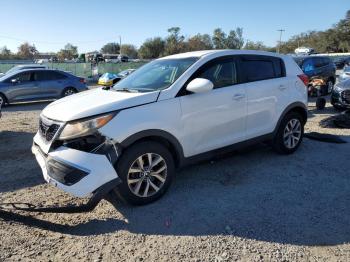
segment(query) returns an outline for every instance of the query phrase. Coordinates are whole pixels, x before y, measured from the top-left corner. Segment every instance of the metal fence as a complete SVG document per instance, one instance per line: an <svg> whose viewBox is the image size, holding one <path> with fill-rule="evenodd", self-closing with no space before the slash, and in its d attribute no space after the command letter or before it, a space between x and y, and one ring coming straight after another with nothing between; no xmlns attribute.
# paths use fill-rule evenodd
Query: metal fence
<svg viewBox="0 0 350 262"><path fill-rule="evenodd" d="M69 72L77 76L86 77L84 78L89 78L93 76L93 66L89 63L47 63L47 66L52 69L56 69ZM129 69L135 69L147 63L147 61L141 61L137 62L133 62L113 63L99 63L97 67L98 69L98 74L102 74L107 72L114 73L118 73L124 70ZM18 65L20 63L0 63L0 72L4 73L10 69L14 66ZM24 64L26 63L21 63Z"/></svg>

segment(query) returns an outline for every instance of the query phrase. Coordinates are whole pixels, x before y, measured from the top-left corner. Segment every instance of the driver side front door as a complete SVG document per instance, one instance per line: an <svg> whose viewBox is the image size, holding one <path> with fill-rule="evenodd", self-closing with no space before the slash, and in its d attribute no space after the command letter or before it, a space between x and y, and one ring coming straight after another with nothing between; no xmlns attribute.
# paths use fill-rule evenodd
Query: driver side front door
<svg viewBox="0 0 350 262"><path fill-rule="evenodd" d="M214 89L205 93L200 93L186 94L180 97L180 101L182 112L183 134L183 142L185 157L188 157L230 145L245 140L245 134L246 116L247 106L245 84L239 84L238 73L238 63L235 56L212 60L199 69L191 78L204 78L210 80L214 85Z"/></svg>

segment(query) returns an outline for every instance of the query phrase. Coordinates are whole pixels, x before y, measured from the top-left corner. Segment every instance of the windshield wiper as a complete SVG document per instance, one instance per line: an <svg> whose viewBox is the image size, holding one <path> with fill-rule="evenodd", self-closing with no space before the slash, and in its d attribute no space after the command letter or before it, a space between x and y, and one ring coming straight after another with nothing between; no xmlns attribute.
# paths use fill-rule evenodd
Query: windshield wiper
<svg viewBox="0 0 350 262"><path fill-rule="evenodd" d="M121 88L119 89L114 89L115 91L124 92L134 93L138 93L139 91L135 89Z"/></svg>

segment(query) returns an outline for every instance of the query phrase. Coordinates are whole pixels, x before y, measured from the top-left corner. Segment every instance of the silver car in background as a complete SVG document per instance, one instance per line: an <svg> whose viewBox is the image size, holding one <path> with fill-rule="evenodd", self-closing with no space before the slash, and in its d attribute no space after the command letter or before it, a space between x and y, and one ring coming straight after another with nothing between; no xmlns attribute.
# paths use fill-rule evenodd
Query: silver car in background
<svg viewBox="0 0 350 262"><path fill-rule="evenodd" d="M77 93L88 89L84 78L78 77L63 71L46 69L27 69L25 70L17 70L6 74L0 78L0 102L3 106L10 103L21 102L56 99Z"/></svg>
<svg viewBox="0 0 350 262"><path fill-rule="evenodd" d="M343 71L339 76L339 81L343 81L349 79L350 79L350 66L345 66L347 67L344 67Z"/></svg>

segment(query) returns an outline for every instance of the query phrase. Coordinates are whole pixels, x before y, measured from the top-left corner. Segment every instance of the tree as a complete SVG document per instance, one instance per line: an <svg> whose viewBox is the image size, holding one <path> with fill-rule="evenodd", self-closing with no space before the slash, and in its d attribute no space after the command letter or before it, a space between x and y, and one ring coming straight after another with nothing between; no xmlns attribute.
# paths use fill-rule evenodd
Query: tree
<svg viewBox="0 0 350 262"><path fill-rule="evenodd" d="M212 38L212 41L214 45L215 49L225 49L226 47L226 36L225 32L222 31L222 29L218 28L214 30Z"/></svg>
<svg viewBox="0 0 350 262"><path fill-rule="evenodd" d="M138 52L140 57L142 58L149 59L157 58L161 56L161 54L163 54L165 46L165 43L163 39L159 37L154 37L156 38L150 38L145 40L145 41L140 48Z"/></svg>
<svg viewBox="0 0 350 262"><path fill-rule="evenodd" d="M173 28L169 28L168 31L169 34L165 41L165 46L164 55L170 55L180 53L185 50L185 45L184 41L185 37L182 35L180 35L180 28L178 27L171 27Z"/></svg>
<svg viewBox="0 0 350 262"><path fill-rule="evenodd" d="M9 59L11 56L11 51L5 46L1 48L0 49L0 58L3 59Z"/></svg>
<svg viewBox="0 0 350 262"><path fill-rule="evenodd" d="M123 55L127 55L130 58L136 58L138 57L138 53L136 47L134 45L128 44L123 44L121 47L121 52Z"/></svg>
<svg viewBox="0 0 350 262"><path fill-rule="evenodd" d="M269 50L269 48L263 44L264 43L260 41L254 42L255 41L250 41L248 40L245 45L244 48L244 49L249 50Z"/></svg>
<svg viewBox="0 0 350 262"><path fill-rule="evenodd" d="M104 45L101 49L101 53L106 54L119 54L120 52L120 45L118 43L112 42L110 43L108 43Z"/></svg>
<svg viewBox="0 0 350 262"><path fill-rule="evenodd" d="M241 28L236 28L236 30L231 30L228 35L225 41L225 48L232 49L240 49L242 48L244 44L243 33L243 29Z"/></svg>
<svg viewBox="0 0 350 262"><path fill-rule="evenodd" d="M189 51L206 50L214 49L213 48L213 44L211 39L209 35L208 34L200 35L202 34L198 34L196 35L191 37L187 40L186 45L187 47L185 48Z"/></svg>
<svg viewBox="0 0 350 262"><path fill-rule="evenodd" d="M59 51L57 55L60 60L64 60L66 59L70 60L78 57L78 47L73 45L69 43L65 45L64 48Z"/></svg>
<svg viewBox="0 0 350 262"><path fill-rule="evenodd" d="M22 58L29 59L33 59L34 57L38 52L35 46L36 45L31 45L27 42L26 42L22 44L18 47L18 55Z"/></svg>

